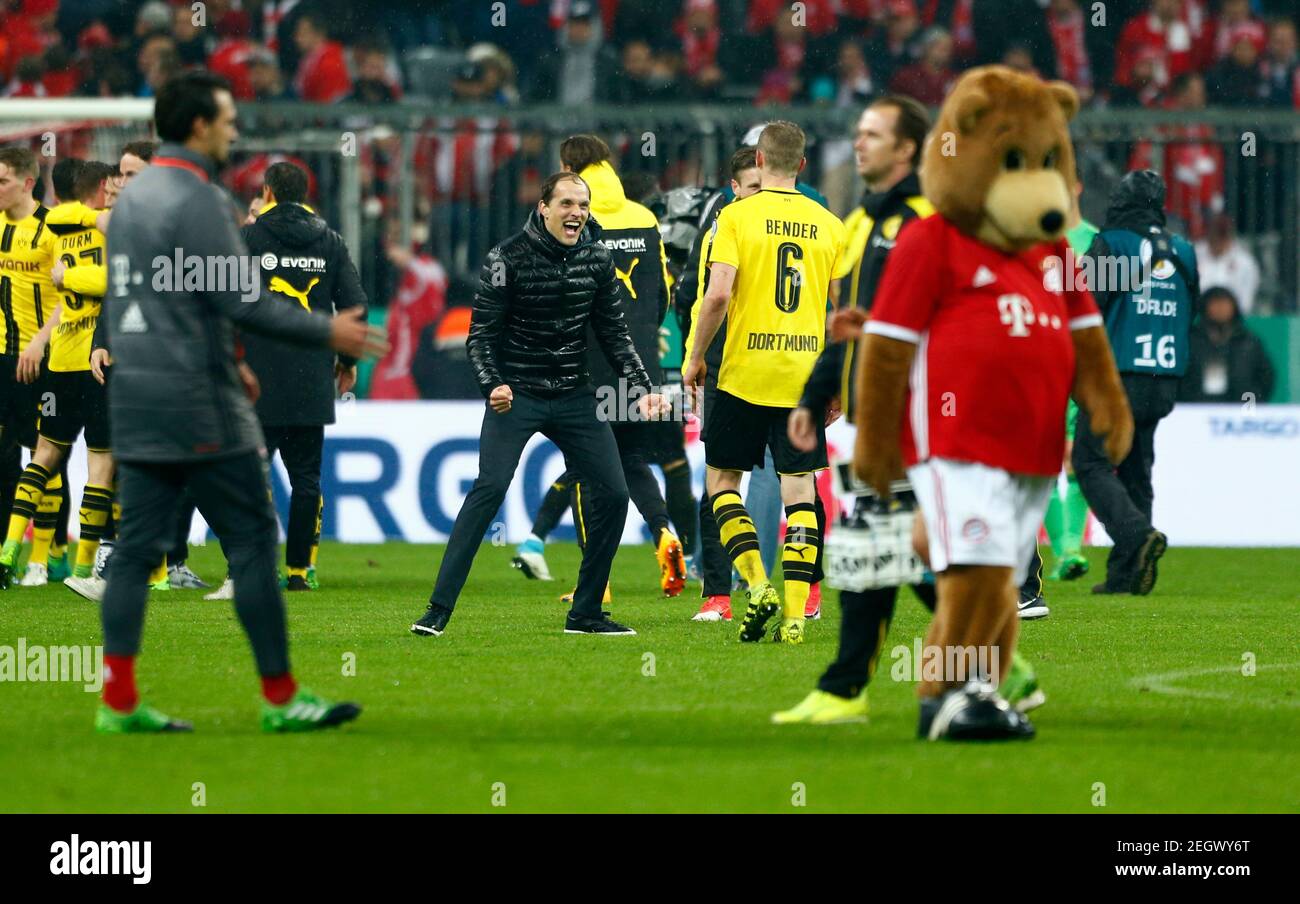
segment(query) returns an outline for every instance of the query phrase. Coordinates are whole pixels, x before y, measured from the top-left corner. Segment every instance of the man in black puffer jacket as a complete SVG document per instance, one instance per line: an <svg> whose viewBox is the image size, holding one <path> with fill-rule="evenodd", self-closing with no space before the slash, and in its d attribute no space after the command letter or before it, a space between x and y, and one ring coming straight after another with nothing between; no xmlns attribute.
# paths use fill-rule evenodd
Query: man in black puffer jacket
<svg viewBox="0 0 1300 904"><path fill-rule="evenodd" d="M356 380L356 359L322 348L302 348L278 339L251 334L243 338L245 358L261 385L255 408L265 436L268 461L278 451L288 473L292 489L286 536L287 590L296 591L312 590L322 501L320 488L324 427L335 422L335 380L340 395L350 392ZM262 260L264 278L273 298L327 316L356 306L365 310L367 300L356 269L339 234L307 206L308 177L306 171L291 162L278 162L267 168L259 215L241 231L251 254Z"/></svg>
<svg viewBox="0 0 1300 904"><path fill-rule="evenodd" d="M571 465L599 488L587 528L588 537L565 634L635 634L602 614L601 601L625 523L629 496L609 422L599 418L587 363L588 324L617 375L646 393L638 402L643 417L657 417L664 408L632 343L618 293L618 280L610 253L600 242L601 227L590 217L590 191L585 181L573 173L557 173L543 183L541 200L523 230L491 249L482 269L467 344L481 392L488 401L480 439L480 473L457 516L426 613L410 628L415 634L438 636L444 631L483 537L503 501L526 442L539 431L558 445Z"/></svg>

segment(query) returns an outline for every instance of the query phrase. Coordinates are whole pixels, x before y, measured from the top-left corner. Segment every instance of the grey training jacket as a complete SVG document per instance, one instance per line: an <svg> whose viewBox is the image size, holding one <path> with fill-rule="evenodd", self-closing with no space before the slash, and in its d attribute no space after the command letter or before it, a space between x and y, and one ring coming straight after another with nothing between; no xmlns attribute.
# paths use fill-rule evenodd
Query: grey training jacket
<svg viewBox="0 0 1300 904"><path fill-rule="evenodd" d="M261 287L262 276L240 236L231 199L213 181L213 161L175 144L162 144L152 162L123 191L112 212L107 237L109 288L100 318L107 322L107 344L113 359L108 381L111 442L116 459L134 462L188 462L252 452L265 446L260 426L237 374L235 330L259 333L304 346L326 346L330 339L330 318L275 299Z"/></svg>

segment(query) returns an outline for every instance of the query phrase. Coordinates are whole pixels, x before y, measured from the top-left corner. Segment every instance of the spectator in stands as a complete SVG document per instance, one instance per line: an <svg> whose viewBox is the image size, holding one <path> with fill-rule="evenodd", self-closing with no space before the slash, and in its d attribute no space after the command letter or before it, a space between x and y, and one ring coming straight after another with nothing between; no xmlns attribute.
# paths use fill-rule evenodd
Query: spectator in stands
<svg viewBox="0 0 1300 904"><path fill-rule="evenodd" d="M385 255L397 274L397 292L389 302L386 325L390 339L390 351L375 364L370 386L370 397L378 399L415 399L420 397L412 372L422 332L441 317L446 306L448 278L444 269L432 256L427 245L428 229L424 224L414 224L411 245L404 245L400 240L400 232L395 221L390 225Z"/></svg>
<svg viewBox="0 0 1300 904"><path fill-rule="evenodd" d="M1207 73L1206 80L1210 103L1217 105L1244 107L1262 104L1261 93L1262 86L1259 61L1261 44L1251 35L1242 30L1237 36L1228 56L1222 59Z"/></svg>
<svg viewBox="0 0 1300 904"><path fill-rule="evenodd" d="M953 39L953 55L954 63L957 68L964 68L976 64L977 54L974 20L975 0L922 0L920 7L920 21L923 27L939 26L948 30ZM879 3L879 0L869 0L873 3Z"/></svg>
<svg viewBox="0 0 1300 904"><path fill-rule="evenodd" d="M1116 107L1152 107L1159 100L1162 90L1158 75L1161 56L1160 50L1149 47L1143 47L1138 49L1130 65L1127 81L1112 88L1110 94L1110 104Z"/></svg>
<svg viewBox="0 0 1300 904"><path fill-rule="evenodd" d="M173 25L173 14L168 4L162 0L150 0L141 6L136 16L134 31L134 35L137 41L143 42L149 35L159 32L170 33Z"/></svg>
<svg viewBox="0 0 1300 904"><path fill-rule="evenodd" d="M389 44L383 34L371 34L358 39L351 47L353 64L356 75L349 100L371 104L388 104L401 98L401 88L394 75L395 69L391 65Z"/></svg>
<svg viewBox="0 0 1300 904"><path fill-rule="evenodd" d="M290 99L286 89L276 55L265 47L257 46L251 50L246 60L249 84L253 94L251 99L259 101L273 101Z"/></svg>
<svg viewBox="0 0 1300 904"><path fill-rule="evenodd" d="M270 53L264 47L251 39L251 20L241 9L225 12L215 27L219 40L206 64L209 70L224 77L230 84L233 97L241 101L258 99L250 75L250 62L254 54L261 52Z"/></svg>
<svg viewBox="0 0 1300 904"><path fill-rule="evenodd" d="M647 41L638 39L628 42L623 48L621 62L621 73L618 77L602 81L603 100L617 104L630 104L647 103L659 100L666 100L672 86L664 84L656 68L654 51Z"/></svg>
<svg viewBox="0 0 1300 904"><path fill-rule="evenodd" d="M171 33L176 43L176 50L182 67L204 67L208 58L210 49L207 38L209 31L206 24L201 28L195 21L196 16L189 2L175 7L172 11Z"/></svg>
<svg viewBox="0 0 1300 904"><path fill-rule="evenodd" d="M1057 77L1073 85L1085 102L1091 97L1093 90L1093 80L1092 69L1085 39L1087 25L1078 0L1050 0L1047 15L1047 24L1051 39L1056 62Z"/></svg>
<svg viewBox="0 0 1300 904"><path fill-rule="evenodd" d="M1280 18L1270 23L1268 31L1268 46L1261 68L1263 78L1262 95L1264 105L1300 108L1300 54L1297 50L1296 26L1290 19Z"/></svg>
<svg viewBox="0 0 1300 904"><path fill-rule="evenodd" d="M174 38L166 32L156 32L146 36L140 45L136 58L138 80L137 95L143 97L151 97L154 93L154 86L163 84L157 79L163 70L169 68L179 68L179 59L176 53Z"/></svg>
<svg viewBox="0 0 1300 904"><path fill-rule="evenodd" d="M1246 327L1235 296L1228 288L1219 287L1203 292L1200 301L1200 316L1189 332L1189 359L1187 369L1179 384L1178 397L1179 401L1198 402L1239 403L1246 401L1267 402L1273 393L1275 374L1262 341Z"/></svg>
<svg viewBox="0 0 1300 904"><path fill-rule="evenodd" d="M1203 120L1206 101L1205 81L1198 73L1184 73L1175 80L1165 107L1184 113L1183 122L1162 128L1166 142L1163 147L1163 160L1154 159L1156 147L1150 142L1139 143L1130 162L1129 169L1153 169L1162 172L1166 185L1168 214L1182 223L1189 238L1195 240L1206 234L1207 213L1222 210L1224 203L1224 149L1214 138L1213 131Z"/></svg>
<svg viewBox="0 0 1300 904"><path fill-rule="evenodd" d="M568 18L556 34L558 52L543 53L535 65L532 100L557 102L565 106L578 107L594 104L600 84L607 79L617 77L613 71L611 52L604 47L604 34L595 0L573 0L569 7Z"/></svg>
<svg viewBox="0 0 1300 904"><path fill-rule="evenodd" d="M1135 16L1126 23L1121 33L1117 54L1115 81L1122 86L1131 86L1133 69L1142 51L1155 52L1155 82L1162 89L1178 76L1195 68L1198 61L1191 27L1181 14L1181 0L1151 0L1149 11Z"/></svg>
<svg viewBox="0 0 1300 904"><path fill-rule="evenodd" d="M1210 218L1206 238L1195 246L1202 289L1223 288L1231 290L1242 313L1247 316L1252 312L1260 282L1260 268L1251 252L1235 237L1233 220L1227 213L1220 213Z"/></svg>
<svg viewBox="0 0 1300 904"><path fill-rule="evenodd" d="M759 104L769 103L788 104L803 94L805 87L805 66L809 52L810 28L799 24L801 18L788 7L772 18L770 23L771 43L769 52L774 64L763 75L757 100Z"/></svg>
<svg viewBox="0 0 1300 904"><path fill-rule="evenodd" d="M1267 40L1267 32L1263 23L1251 15L1250 0L1223 0L1214 32L1214 59L1221 62L1230 56L1239 40L1244 37L1251 39L1258 50L1262 50Z"/></svg>
<svg viewBox="0 0 1300 904"><path fill-rule="evenodd" d="M685 0L684 14L677 24L677 31L681 38L681 53L683 61L683 74L692 86L692 94L698 99L708 99L716 96L725 80L725 76L719 64L719 55L722 39L722 31L718 19L717 0Z"/></svg>
<svg viewBox="0 0 1300 904"><path fill-rule="evenodd" d="M13 80L4 88L3 96L9 98L41 98L47 96L42 81L45 71L44 63L42 57L38 55L32 55L24 58L18 62Z"/></svg>
<svg viewBox="0 0 1300 904"><path fill-rule="evenodd" d="M814 82L813 95L816 99L826 101L837 107L862 108L877 91L861 42L854 38L846 38L840 43L836 68L832 74L820 77Z"/></svg>
<svg viewBox="0 0 1300 904"><path fill-rule="evenodd" d="M327 26L322 13L309 9L298 17L293 33L294 41L301 55L293 83L294 92L301 100L324 103L336 102L347 96L352 90L344 49L340 43L329 38Z"/></svg>
<svg viewBox="0 0 1300 904"><path fill-rule="evenodd" d="M927 30L922 40L922 56L920 61L898 71L891 79L889 85L891 92L908 95L929 106L939 106L958 75L951 67L952 49L952 39L945 29L935 27Z"/></svg>
<svg viewBox="0 0 1300 904"><path fill-rule="evenodd" d="M1012 44L1021 44L1029 50L1033 59L1033 68L1044 77L1055 77L1056 68L1052 38L1044 10L1037 0L982 0L972 5L971 13L975 56L971 62L976 65L1000 62Z"/></svg>
<svg viewBox="0 0 1300 904"><path fill-rule="evenodd" d="M874 80L877 84L888 85L896 72L915 62L919 57L919 47L921 35L920 22L913 0L889 0L884 28L879 30L868 46L867 52L868 64Z"/></svg>

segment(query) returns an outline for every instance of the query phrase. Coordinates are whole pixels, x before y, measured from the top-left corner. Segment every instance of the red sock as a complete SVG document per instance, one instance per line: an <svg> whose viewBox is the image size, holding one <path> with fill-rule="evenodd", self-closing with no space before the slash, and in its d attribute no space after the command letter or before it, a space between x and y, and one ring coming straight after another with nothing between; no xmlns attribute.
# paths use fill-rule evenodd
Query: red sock
<svg viewBox="0 0 1300 904"><path fill-rule="evenodd" d="M106 705L121 713L130 713L136 708L139 699L134 678L134 656L104 655L104 673L103 700Z"/></svg>
<svg viewBox="0 0 1300 904"><path fill-rule="evenodd" d="M286 672L282 675L276 676L263 676L261 680L264 698L273 705L283 705L291 699L297 690L297 686L291 674Z"/></svg>

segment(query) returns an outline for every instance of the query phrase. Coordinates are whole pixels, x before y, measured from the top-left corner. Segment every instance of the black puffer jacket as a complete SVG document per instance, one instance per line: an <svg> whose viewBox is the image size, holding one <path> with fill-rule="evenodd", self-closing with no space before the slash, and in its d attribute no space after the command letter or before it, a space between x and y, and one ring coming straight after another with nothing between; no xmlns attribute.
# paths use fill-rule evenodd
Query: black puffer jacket
<svg viewBox="0 0 1300 904"><path fill-rule="evenodd" d="M616 374L648 392L652 384L632 342L618 292L618 283L610 253L599 241L601 227L591 218L575 246L565 246L548 233L537 211L532 211L524 229L493 248L485 260L474 304L467 346L480 389L485 399L499 384L540 397L553 397L591 383L586 360L588 322Z"/></svg>

